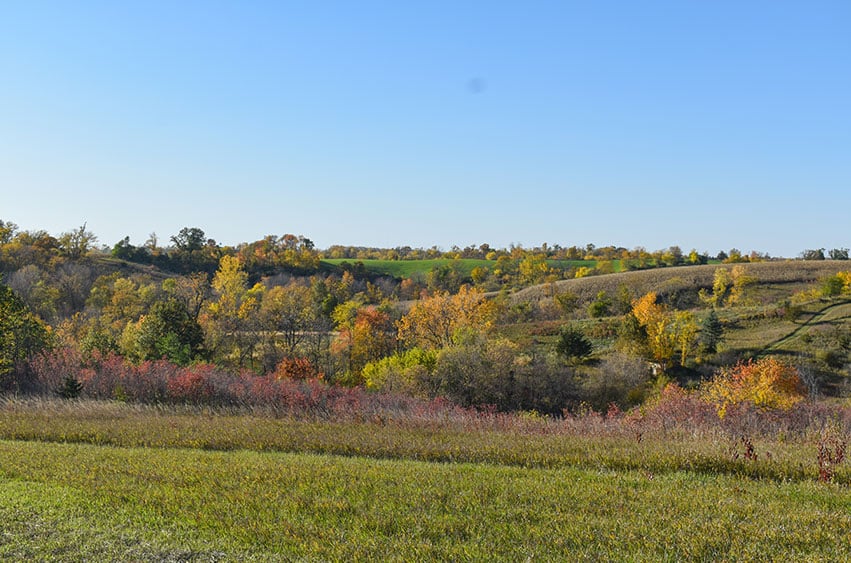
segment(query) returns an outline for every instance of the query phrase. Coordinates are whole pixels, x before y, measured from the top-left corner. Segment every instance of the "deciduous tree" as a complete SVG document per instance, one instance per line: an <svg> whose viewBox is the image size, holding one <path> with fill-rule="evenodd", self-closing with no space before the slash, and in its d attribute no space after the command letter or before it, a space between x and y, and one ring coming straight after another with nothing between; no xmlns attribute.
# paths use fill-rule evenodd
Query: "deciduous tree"
<svg viewBox="0 0 851 563"><path fill-rule="evenodd" d="M768 357L737 364L733 367L721 370L713 379L704 386L704 396L716 406L719 416L723 418L730 406L745 402L764 409L789 409L804 398L806 392L796 368L773 357Z"/></svg>
<svg viewBox="0 0 851 563"><path fill-rule="evenodd" d="M0 285L0 387L7 388L17 383L15 376L24 374L28 362L38 352L47 346L49 334L47 326L30 311L24 303L11 289L4 285Z"/></svg>
<svg viewBox="0 0 851 563"><path fill-rule="evenodd" d="M469 329L485 332L489 330L493 323L495 314L495 306L480 292L463 285L457 294L442 293L416 302L409 312L398 321L398 338L410 346L417 346L427 349L436 349L449 346L460 329Z"/></svg>

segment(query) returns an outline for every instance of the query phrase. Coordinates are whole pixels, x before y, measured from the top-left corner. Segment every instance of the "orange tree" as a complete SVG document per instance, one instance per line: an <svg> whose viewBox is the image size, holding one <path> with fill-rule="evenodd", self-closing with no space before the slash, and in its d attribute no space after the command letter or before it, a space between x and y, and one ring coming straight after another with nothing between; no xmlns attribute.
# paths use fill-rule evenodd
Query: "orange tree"
<svg viewBox="0 0 851 563"><path fill-rule="evenodd" d="M730 368L723 369L710 381L703 386L704 397L715 405L719 417L723 417L730 406L742 403L749 403L759 408L788 410L804 398L805 391L797 368L774 357L767 357L761 359L742 362Z"/></svg>

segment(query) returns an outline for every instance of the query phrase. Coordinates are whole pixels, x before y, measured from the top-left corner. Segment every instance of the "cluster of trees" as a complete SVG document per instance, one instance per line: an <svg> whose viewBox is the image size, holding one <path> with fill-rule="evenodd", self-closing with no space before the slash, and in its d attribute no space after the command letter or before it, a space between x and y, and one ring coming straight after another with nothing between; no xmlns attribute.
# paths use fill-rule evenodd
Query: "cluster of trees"
<svg viewBox="0 0 851 563"><path fill-rule="evenodd" d="M824 260L828 258L832 260L849 260L849 248L835 248L828 251L826 257L825 252L825 248L820 248L818 249L807 249L801 252L800 257L804 260Z"/></svg>
<svg viewBox="0 0 851 563"><path fill-rule="evenodd" d="M311 240L305 237L289 234L279 237L270 235L258 241L241 244L234 248L221 246L214 239L208 238L202 229L195 227L186 227L170 238L172 246L165 248L158 246L158 238L153 233L143 246L133 246L127 237L115 244L111 252L112 257L143 264L152 264L166 271L185 273L204 271L211 274L218 266L222 256L238 256L253 279L283 271L304 274L314 273L320 269L320 257Z"/></svg>
<svg viewBox="0 0 851 563"><path fill-rule="evenodd" d="M716 268L713 284L685 305L655 292L635 296L625 285L611 295L603 291L586 304L570 293L554 294L552 300L564 324L550 347L507 335L503 327L515 321L505 294L486 298L485 291L506 283L528 284L551 281L563 275L549 264L553 256L573 256L574 250L543 246L530 252L518 247L498 252L485 245L464 251L484 253L494 268L476 268L466 277L456 263L436 268L421 279L392 280L371 277L355 265L333 271L324 270L311 240L293 235L273 236L234 247L223 247L196 228L181 229L163 249L153 237L141 248L124 239L112 248L110 261L95 246L98 239L83 226L56 237L43 232L20 232L14 224L0 221L0 352L0 386L10 388L26 382L31 358L46 348L71 348L86 363L117 356L132 364L165 359L180 367L209 362L222 369L268 377L306 379L430 397L443 396L465 406L489 404L501 409L529 409L558 414L565 406L585 403L604 409L612 400L623 406L641 403L649 388L652 364L662 376L716 352L725 335L715 309L747 304L749 288L756 282L738 262L763 258L743 256L733 249L722 258L733 266ZM657 256L637 250L637 260L659 260L662 264L703 263L708 257L671 248ZM840 272L820 289L827 296L851 291L851 278ZM631 251L589 248L581 256L619 256L622 261ZM606 354L595 354L593 342L608 342ZM63 393L72 394L79 382L67 381ZM702 303L709 313L693 310ZM584 323L586 317L601 319L595 323Z"/></svg>
<svg viewBox="0 0 851 563"><path fill-rule="evenodd" d="M650 267L657 264L670 266L688 264L703 264L710 260L734 262L761 261L770 259L768 254L755 251L745 254L733 247L729 252L720 251L714 256L699 252L694 249L687 253L677 246L649 252L643 247L628 248L612 245L600 247L590 243L584 246L567 246L543 244L539 246L526 248L521 245L511 245L507 248L493 248L487 242L477 246L473 245L462 248L456 245L445 251L435 246L425 249L407 246L391 248L364 247L333 245L323 252L323 257L332 259L361 260L416 260L446 258L451 259L466 259L497 260L502 257L518 260L531 256L539 256L547 260L566 260L575 261L582 260L605 261L621 260L636 268Z"/></svg>

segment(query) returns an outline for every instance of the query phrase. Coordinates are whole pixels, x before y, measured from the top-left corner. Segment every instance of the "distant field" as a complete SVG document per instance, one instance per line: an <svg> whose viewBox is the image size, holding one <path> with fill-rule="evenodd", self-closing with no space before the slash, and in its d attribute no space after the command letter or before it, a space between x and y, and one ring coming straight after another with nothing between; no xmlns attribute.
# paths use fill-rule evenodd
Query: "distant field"
<svg viewBox="0 0 851 563"><path fill-rule="evenodd" d="M460 259L456 260L448 259L402 260L365 260L343 259L325 259L321 262L338 267L343 261L351 264L362 262L366 270L372 273L392 276L398 278L407 278L417 274L426 274L436 267L456 265L465 276L469 276L474 268L479 267L493 269L496 265L496 261L479 259ZM552 260L547 262L553 267L561 269L584 266L592 268L596 266L597 261L575 260ZM620 261L614 261L613 266L617 272L620 266Z"/></svg>

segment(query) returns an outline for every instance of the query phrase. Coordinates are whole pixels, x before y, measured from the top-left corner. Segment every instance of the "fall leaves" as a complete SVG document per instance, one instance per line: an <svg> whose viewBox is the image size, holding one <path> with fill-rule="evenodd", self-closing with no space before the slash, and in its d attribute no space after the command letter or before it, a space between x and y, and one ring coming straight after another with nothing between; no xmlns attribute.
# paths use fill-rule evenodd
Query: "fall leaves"
<svg viewBox="0 0 851 563"><path fill-rule="evenodd" d="M425 349L437 349L451 345L460 331L471 329L485 331L493 325L495 314L495 305L486 299L482 293L464 285L456 295L445 293L436 295L417 302L405 316L397 323L399 340L407 344L419 346Z"/></svg>
<svg viewBox="0 0 851 563"><path fill-rule="evenodd" d="M796 368L773 357L767 357L757 360L750 360L722 370L715 378L704 387L704 396L716 406L719 417L724 417L729 407L741 403L748 403L761 408L788 410L805 397L805 391L798 372Z"/></svg>
<svg viewBox="0 0 851 563"><path fill-rule="evenodd" d="M698 332L698 327L693 314L688 311L681 311L673 312L666 306L657 302L657 293L650 292L633 302L632 314L646 334L646 345L651 359L662 366L663 371L669 368L677 350L681 353L679 359L681 365L685 362L687 357L694 349Z"/></svg>

